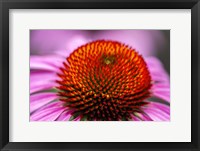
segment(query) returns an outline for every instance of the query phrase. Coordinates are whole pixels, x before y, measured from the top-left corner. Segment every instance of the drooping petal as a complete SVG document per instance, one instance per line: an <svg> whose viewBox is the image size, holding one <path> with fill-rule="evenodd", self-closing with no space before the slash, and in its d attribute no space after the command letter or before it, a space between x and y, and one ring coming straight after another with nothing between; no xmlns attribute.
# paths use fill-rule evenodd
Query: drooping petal
<svg viewBox="0 0 200 151"><path fill-rule="evenodd" d="M169 121L170 119L170 106L168 105L155 102L151 102L147 105L149 106L143 107L143 111L150 117L152 117L150 118L154 120L152 121Z"/></svg>
<svg viewBox="0 0 200 151"><path fill-rule="evenodd" d="M141 120L144 121L152 121L151 117L147 114L143 113L135 113L135 116Z"/></svg>
<svg viewBox="0 0 200 151"><path fill-rule="evenodd" d="M62 113L66 108L63 106L63 102L59 101L55 101L57 102L53 102L45 106L45 107L38 110L31 115L30 118L31 121L55 121Z"/></svg>
<svg viewBox="0 0 200 151"><path fill-rule="evenodd" d="M155 57L146 57L145 60L147 64L149 70L153 81L159 82L162 83L169 83L169 76L167 72L165 71L164 67L160 61Z"/></svg>
<svg viewBox="0 0 200 151"><path fill-rule="evenodd" d="M43 71L39 70L37 71L33 71L31 70L30 76L30 80L31 82L35 82L40 81L45 79L46 80L56 80L57 78L57 76L55 72Z"/></svg>
<svg viewBox="0 0 200 151"><path fill-rule="evenodd" d="M152 109L153 108L158 109L168 114L170 114L170 106L168 105L163 104L154 102L151 102Z"/></svg>
<svg viewBox="0 0 200 151"><path fill-rule="evenodd" d="M152 121L151 117L143 111L141 110L138 111L140 112L136 112L132 115L131 116L133 120L140 121Z"/></svg>
<svg viewBox="0 0 200 151"><path fill-rule="evenodd" d="M81 117L79 115L78 117L73 120L75 121L80 121Z"/></svg>
<svg viewBox="0 0 200 151"><path fill-rule="evenodd" d="M148 111L148 115L154 120L152 121L160 121L158 122L163 121L164 122L169 121L170 117L166 114L162 112L163 113L160 113L157 111L149 109Z"/></svg>
<svg viewBox="0 0 200 151"><path fill-rule="evenodd" d="M35 94L30 96L30 113L31 113L37 110L45 105L58 98L59 97L55 94L57 93L38 93L40 94Z"/></svg>
<svg viewBox="0 0 200 151"><path fill-rule="evenodd" d="M38 70L40 71L31 71L30 76L30 92L31 94L37 92L37 91L41 91L49 89L51 89L57 86L56 80L58 80L58 77L55 72L44 71Z"/></svg>
<svg viewBox="0 0 200 151"><path fill-rule="evenodd" d="M152 95L165 101L170 102L170 87L169 76L167 72L165 70L162 64L157 58L153 57L147 57L149 58L145 58L147 65L151 75L153 85L152 83L152 85L151 92L152 90Z"/></svg>
<svg viewBox="0 0 200 151"><path fill-rule="evenodd" d="M39 91L44 91L49 90L55 88L55 86L56 86L54 81L50 82L52 81L44 81L43 84L36 84L38 85L34 84L32 85L31 83L30 88L30 94L31 94L35 93Z"/></svg>
<svg viewBox="0 0 200 151"><path fill-rule="evenodd" d="M162 92L156 91L154 90L153 94L154 96L164 100L165 101L170 102L170 93L168 92Z"/></svg>
<svg viewBox="0 0 200 151"><path fill-rule="evenodd" d="M69 120L72 115L71 113L73 112L70 110L69 111L67 110L65 111L55 120L60 121L69 121Z"/></svg>
<svg viewBox="0 0 200 151"><path fill-rule="evenodd" d="M133 115L131 115L132 120L135 121L141 121L139 118Z"/></svg>
<svg viewBox="0 0 200 151"><path fill-rule="evenodd" d="M65 61L64 57L62 57L54 55L37 56L35 56L31 55L30 60L30 69L33 70L41 70L52 71L56 73L57 72L59 72L59 68L63 66L63 62Z"/></svg>

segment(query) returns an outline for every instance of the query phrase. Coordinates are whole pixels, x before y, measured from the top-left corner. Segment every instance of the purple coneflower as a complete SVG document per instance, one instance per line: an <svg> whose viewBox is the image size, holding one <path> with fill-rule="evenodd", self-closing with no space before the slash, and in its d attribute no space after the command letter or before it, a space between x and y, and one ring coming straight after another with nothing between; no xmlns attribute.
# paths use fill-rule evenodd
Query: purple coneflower
<svg viewBox="0 0 200 151"><path fill-rule="evenodd" d="M105 40L97 40L83 45L74 50L73 52L64 56L57 55L31 56L30 65L31 70L30 79L30 121L77 121L81 120L104 121L160 121L170 121L170 111L169 78L162 65L158 59L154 57L144 57L135 50L120 42Z"/></svg>

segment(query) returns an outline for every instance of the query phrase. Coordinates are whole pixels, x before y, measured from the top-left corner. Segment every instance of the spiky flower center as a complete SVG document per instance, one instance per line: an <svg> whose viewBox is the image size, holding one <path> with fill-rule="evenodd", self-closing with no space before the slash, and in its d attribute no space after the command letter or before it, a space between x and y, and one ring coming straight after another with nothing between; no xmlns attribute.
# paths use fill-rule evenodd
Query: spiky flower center
<svg viewBox="0 0 200 151"><path fill-rule="evenodd" d="M69 56L64 64L64 68L61 68L62 73L57 75L62 79L57 82L61 85L58 87L60 99L72 112L72 118L81 117L81 120L120 120L131 120L134 115L139 112L142 112L141 107L147 104L144 100L150 96L151 78L148 69L144 60L135 50L119 42L99 40L99 41L92 42L82 46L77 49Z"/></svg>

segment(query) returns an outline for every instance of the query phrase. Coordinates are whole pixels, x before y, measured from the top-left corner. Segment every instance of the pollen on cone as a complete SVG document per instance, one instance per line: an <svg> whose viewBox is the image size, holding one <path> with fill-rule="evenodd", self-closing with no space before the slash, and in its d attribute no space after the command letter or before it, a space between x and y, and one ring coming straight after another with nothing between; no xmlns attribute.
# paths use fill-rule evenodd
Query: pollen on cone
<svg viewBox="0 0 200 151"><path fill-rule="evenodd" d="M60 99L66 103L63 103L73 111L72 115L81 117L82 120L100 120L102 121L129 120L135 112L140 112L140 107L146 105L145 99L150 96L151 80L150 73L142 56L138 54L135 50L126 45L119 42L113 41L98 40L79 47L67 58L63 68L61 68L61 74L57 75L61 78L58 82L60 86L58 86Z"/></svg>

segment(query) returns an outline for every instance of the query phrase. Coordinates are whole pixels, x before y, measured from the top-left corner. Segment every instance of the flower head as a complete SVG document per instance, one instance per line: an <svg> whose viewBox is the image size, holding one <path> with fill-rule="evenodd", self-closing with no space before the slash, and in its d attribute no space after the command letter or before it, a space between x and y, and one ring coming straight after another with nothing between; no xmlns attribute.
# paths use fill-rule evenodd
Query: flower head
<svg viewBox="0 0 200 151"><path fill-rule="evenodd" d="M127 120L131 119L131 115L136 112L140 112L140 107L149 104L143 100L150 96L151 79L149 71L143 58L134 50L123 44L118 42L98 40L99 41L92 42L82 46L77 49L68 57L66 62L64 62L64 68L61 68L62 74L58 74L61 80L57 82L61 85L57 88L60 90L59 94L60 98L69 109L73 111L72 115L78 115L82 118L89 120L120 120L124 119Z"/></svg>

